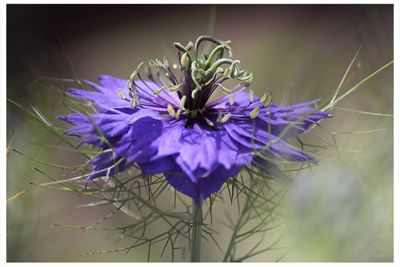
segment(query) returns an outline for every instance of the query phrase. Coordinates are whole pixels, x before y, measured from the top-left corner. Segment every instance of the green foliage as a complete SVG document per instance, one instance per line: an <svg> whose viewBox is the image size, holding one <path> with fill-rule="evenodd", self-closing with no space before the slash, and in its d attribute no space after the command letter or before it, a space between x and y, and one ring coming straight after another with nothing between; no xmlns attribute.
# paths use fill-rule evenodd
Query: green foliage
<svg viewBox="0 0 400 267"><path fill-rule="evenodd" d="M141 174L139 167L135 166L123 173L96 179L86 184L86 178L92 172L86 162L104 152L90 147L78 149L73 141L63 135L65 130L52 122L35 107L27 108L9 99L8 101L23 110L30 116L31 122L38 124L59 139L61 143L57 145L43 144L44 146L74 153L84 160L82 164L69 166L44 161L10 146L10 150L43 166L33 170L49 181L31 184L57 191L69 192L87 197L90 201L79 206L83 209L92 209L108 205L112 210L96 221L86 226L59 224L53 226L90 231L110 231L112 237L118 240L129 240L130 245L114 249L85 252L81 255L89 255L116 252L127 253L142 246L147 247L148 261L152 252L152 248L159 243L163 245L160 256L164 255L169 247L171 261L176 261L177 251L185 250L183 244L188 244L192 250L192 259L200 260L201 240L212 243L220 250L222 261L238 262L250 260L257 255L277 249L281 249L283 257L287 252L287 248L278 248L280 237L266 245L265 237L269 231L282 225L286 221L281 212L284 208L282 202L287 192L290 181L301 171L310 167L310 165L293 166L288 163L284 163L286 174L290 174L288 179L267 176L254 166L246 166L238 176L228 180L221 191L211 196L201 210L196 210L190 200L174 190L161 174L149 177ZM344 107L337 107L339 102L360 88L364 84L392 65L393 61L386 64L340 95L341 88L358 54L357 51L338 87L330 98L318 109L331 112L336 107L343 111L354 112L372 116L391 117L391 115L360 111ZM362 134L383 130L377 129L362 131L332 131L320 125L315 125L329 135L332 140L327 140L314 133L310 133L323 144L311 144L298 137L296 145L308 153L314 153L325 150L346 151L338 147L335 136L339 134ZM110 150L114 149L91 119L93 108L90 104L84 105L80 102L65 96L62 89L52 82L77 82L77 86L81 87L83 83L76 79L68 80L49 78L41 80L43 84L56 89L66 108L86 115L96 128L98 134L108 146ZM213 226L214 220L230 229L231 233L227 246L223 246L218 240L218 235ZM132 223L117 227L103 226L107 220L119 213L123 213L131 218ZM233 219L232 214L226 213L224 219L219 213L216 219L212 209L216 205L231 205L237 212L237 216ZM67 179L61 179L50 174L44 167L50 167L62 171ZM170 195L173 203L168 205L159 201L161 195ZM25 191L21 191L7 200L11 202ZM121 159L105 170L110 170L122 162ZM255 239L259 241L251 246L245 245ZM293 125L289 125L282 133L281 138ZM263 153L257 152L257 155L263 157Z"/></svg>

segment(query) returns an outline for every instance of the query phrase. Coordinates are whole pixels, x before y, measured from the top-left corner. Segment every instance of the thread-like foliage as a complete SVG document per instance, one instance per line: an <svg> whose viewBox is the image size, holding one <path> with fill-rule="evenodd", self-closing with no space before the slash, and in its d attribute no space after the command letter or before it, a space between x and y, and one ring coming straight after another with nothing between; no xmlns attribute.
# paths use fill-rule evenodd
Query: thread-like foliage
<svg viewBox="0 0 400 267"><path fill-rule="evenodd" d="M226 181L222 189L208 198L202 208L202 215L199 221L199 216L193 213L191 200L177 191L168 183L163 175L146 176L141 173L139 167L134 165L129 170L100 178L87 183L87 178L92 171L87 163L97 156L108 151L89 147L78 147L69 138L64 136L65 129L53 123L35 107L27 108L9 99L8 101L26 112L32 122L38 124L59 139L60 143L56 145L42 144L50 149L57 149L61 154L65 151L71 152L82 158L83 164L69 166L40 160L33 155L29 155L11 146L7 150L19 154L43 167L36 167L32 169L46 181L31 181L34 185L53 190L68 192L85 196L90 201L80 204L81 209L90 209L106 206L112 207L111 211L87 226L58 224L52 226L77 229L87 231L109 231L115 240L127 240L129 245L113 249L85 252L81 255L89 255L116 252L128 253L134 249L143 246L147 247L147 261L155 252L151 249L156 245L161 245L162 249L156 253L162 258L169 250L170 261L184 260L189 253L193 238L194 228L201 224L200 238L216 246L220 252L222 261L237 262L247 261L258 255L279 248L283 257L288 249L279 247L279 238L266 242L265 237L267 233L285 223L285 218L281 214L283 207L282 203L292 179L302 171L311 167L307 163L300 163L281 162L285 176L276 177L273 175L264 173L254 165L245 166L238 175ZM81 102L66 96L63 89L57 85L64 82L75 82L80 89L83 83L78 79L65 80L43 77L39 79L42 85L53 88L68 110L86 115L96 129L102 141L108 144L110 152L115 150L91 118L94 111L92 106L83 106ZM358 89L365 83L392 65L392 60L340 95L343 83L357 56L357 51L339 85L330 98L318 109L322 111L331 111L336 108L349 112L354 112L374 116L390 117L392 115L353 110L345 107L336 107L339 102ZM311 133L319 143L307 143L299 136L294 139L292 144L303 151L312 154L327 150L353 152L339 147L334 136L341 133L358 134L366 133L365 131L351 132L332 130L317 124L315 125L330 138ZM121 226L104 226L107 220L119 213L129 216L131 223ZM226 243L221 243L219 233L215 231L215 224L225 225L229 229L230 235ZM214 208L228 205L236 212L227 213L223 216L213 213ZM54 168L63 171L65 178L54 177L46 168ZM102 171L109 171L118 166L122 160L117 160L113 165ZM12 201L22 193L20 192L8 199ZM292 125L290 125L284 130L288 131ZM172 201L165 204L165 199Z"/></svg>

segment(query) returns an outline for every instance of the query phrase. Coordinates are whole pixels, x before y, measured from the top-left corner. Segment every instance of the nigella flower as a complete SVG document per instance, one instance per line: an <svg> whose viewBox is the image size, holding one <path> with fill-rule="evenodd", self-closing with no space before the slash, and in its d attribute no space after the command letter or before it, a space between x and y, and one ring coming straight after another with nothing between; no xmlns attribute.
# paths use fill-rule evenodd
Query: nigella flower
<svg viewBox="0 0 400 267"><path fill-rule="evenodd" d="M298 150L288 143L287 139L304 132L313 124L331 115L309 107L318 101L313 101L287 106L279 106L273 103L269 94L265 94L260 98L254 97L253 91L248 88L253 78L252 73L239 69L238 65L239 61L231 59L231 50L228 42L224 42L208 36L200 36L194 44L190 42L186 47L178 43L173 44L178 50L179 64L170 65L166 59L150 61L146 74L141 70L142 64L132 74L129 80L108 76L100 76L98 84L86 81L95 91L72 89L66 91L72 96L89 101L96 107L97 113L91 115L73 114L59 118L75 126L65 134L82 138L81 144L89 144L100 148L104 151L90 161L93 171L87 179L91 180L100 177L114 175L137 163L144 175L164 174L169 183L177 190L193 198L197 205L213 193L218 191L226 180L237 175L246 164L253 164L268 175L280 175L280 162L295 162L314 161L313 157ZM210 53L200 53L200 48L204 42L213 47ZM224 85L228 81L233 81L237 84L230 89ZM227 51L230 57L223 57Z"/></svg>

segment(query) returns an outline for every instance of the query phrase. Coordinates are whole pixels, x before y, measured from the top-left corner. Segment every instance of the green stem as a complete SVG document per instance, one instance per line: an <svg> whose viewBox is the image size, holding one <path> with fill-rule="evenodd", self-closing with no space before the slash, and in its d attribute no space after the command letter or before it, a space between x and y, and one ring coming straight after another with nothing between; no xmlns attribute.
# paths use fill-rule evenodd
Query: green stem
<svg viewBox="0 0 400 267"><path fill-rule="evenodd" d="M199 207L193 202L192 210L193 218L192 234L191 245L191 262L200 262L200 251L201 247L202 229L202 211L201 207Z"/></svg>

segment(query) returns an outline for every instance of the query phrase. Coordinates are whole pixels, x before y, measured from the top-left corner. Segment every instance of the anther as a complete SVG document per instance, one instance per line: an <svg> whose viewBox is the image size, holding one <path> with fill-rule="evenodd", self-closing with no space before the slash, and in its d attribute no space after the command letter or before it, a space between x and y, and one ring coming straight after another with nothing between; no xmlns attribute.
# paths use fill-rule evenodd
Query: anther
<svg viewBox="0 0 400 267"><path fill-rule="evenodd" d="M206 117L204 117L207 124L212 127L214 126L214 123Z"/></svg>
<svg viewBox="0 0 400 267"><path fill-rule="evenodd" d="M234 94L230 94L229 97L229 104L232 105L236 102L235 101Z"/></svg>
<svg viewBox="0 0 400 267"><path fill-rule="evenodd" d="M221 118L220 122L222 123L225 123L231 118L232 114L230 112L226 114Z"/></svg>
<svg viewBox="0 0 400 267"><path fill-rule="evenodd" d="M251 119L254 119L259 115L260 109L261 108L257 107L251 111L250 114Z"/></svg>
<svg viewBox="0 0 400 267"><path fill-rule="evenodd" d="M249 100L251 104L254 100L254 91L251 89L249 89Z"/></svg>
<svg viewBox="0 0 400 267"><path fill-rule="evenodd" d="M118 90L118 93L120 97L122 100L126 100L127 99L124 94L122 89L120 88L116 89Z"/></svg>
<svg viewBox="0 0 400 267"><path fill-rule="evenodd" d="M167 109L167 110L170 116L174 117L176 116L176 112L172 105L169 103L168 102Z"/></svg>

